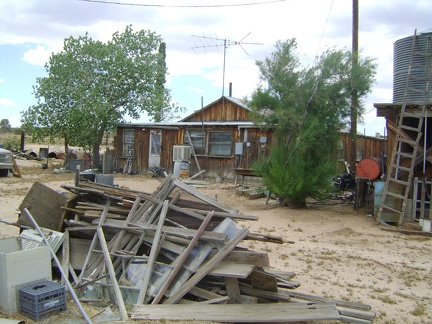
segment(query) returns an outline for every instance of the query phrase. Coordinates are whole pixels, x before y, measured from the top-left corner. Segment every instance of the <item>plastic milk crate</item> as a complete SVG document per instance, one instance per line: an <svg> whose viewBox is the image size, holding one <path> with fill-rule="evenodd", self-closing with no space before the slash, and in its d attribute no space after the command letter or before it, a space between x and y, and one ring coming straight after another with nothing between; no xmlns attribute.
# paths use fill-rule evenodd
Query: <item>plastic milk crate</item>
<svg viewBox="0 0 432 324"><path fill-rule="evenodd" d="M42 318L47 317L52 312L58 312L66 310L66 294L65 287L60 284L50 281L45 281L45 282L33 284L19 289L20 311L34 320L38 321Z"/></svg>

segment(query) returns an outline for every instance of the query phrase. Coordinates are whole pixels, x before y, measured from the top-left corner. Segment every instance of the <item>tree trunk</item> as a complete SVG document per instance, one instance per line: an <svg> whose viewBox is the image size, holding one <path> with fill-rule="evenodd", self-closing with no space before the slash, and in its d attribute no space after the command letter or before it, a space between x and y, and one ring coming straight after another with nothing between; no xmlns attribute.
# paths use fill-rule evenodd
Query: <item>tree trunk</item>
<svg viewBox="0 0 432 324"><path fill-rule="evenodd" d="M285 198L281 200L281 204L282 206L286 206L293 209L304 209L308 208L305 199L301 200L294 200L287 198Z"/></svg>
<svg viewBox="0 0 432 324"><path fill-rule="evenodd" d="M69 165L70 156L69 151L69 137L66 136L64 139L64 143L65 155L65 161L63 167L68 167Z"/></svg>
<svg viewBox="0 0 432 324"><path fill-rule="evenodd" d="M101 161L99 149L100 149L100 144L95 142L92 148L92 159L94 168L96 168L100 170L102 170L102 166Z"/></svg>
<svg viewBox="0 0 432 324"><path fill-rule="evenodd" d="M99 132L97 139L93 144L92 151L93 149L92 155L93 153L93 158L92 158L94 165L94 167L100 170L102 170L102 164L100 154L100 146L102 142L104 133L104 129L102 128Z"/></svg>

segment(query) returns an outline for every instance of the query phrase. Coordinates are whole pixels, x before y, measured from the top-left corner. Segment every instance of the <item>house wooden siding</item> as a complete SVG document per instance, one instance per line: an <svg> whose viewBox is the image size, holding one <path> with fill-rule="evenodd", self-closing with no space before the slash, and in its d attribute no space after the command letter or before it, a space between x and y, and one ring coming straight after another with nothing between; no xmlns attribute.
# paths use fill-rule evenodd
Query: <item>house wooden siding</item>
<svg viewBox="0 0 432 324"><path fill-rule="evenodd" d="M366 157L383 158L383 155L386 155L387 140L383 138L367 136L361 135L357 135L357 162ZM337 167L340 172L345 170L345 161L349 162L349 153L351 148L352 142L351 138L349 133L341 132L339 140L340 142L339 146L338 159L338 163ZM355 169L351 167L353 172ZM351 162L350 165L354 165Z"/></svg>
<svg viewBox="0 0 432 324"><path fill-rule="evenodd" d="M238 98L223 97L178 122L164 123L118 124L115 142L115 149L119 168L123 168L130 156L123 154L123 144L124 132L129 129L134 131L134 143L132 163L132 170L140 172L149 170L149 159L150 151L149 146L151 133L157 130L161 135L160 162L159 166L165 169L168 173L173 172L175 162L173 160L173 145L189 145L187 132L204 132L204 138L205 147L203 152L198 152L190 157L190 170L191 176L201 170L206 170L205 175L211 177L220 177L233 178L235 174L235 168L251 168L254 161L268 154L269 147L273 140L272 132L261 129L253 124L248 116L249 111ZM210 135L218 132L229 134L231 141L228 154L210 153ZM240 145L243 150L242 154L235 154Z"/></svg>
<svg viewBox="0 0 432 324"><path fill-rule="evenodd" d="M202 109L194 113L182 120L186 122L189 121L217 121L221 122L228 121L250 121L249 115L249 111L244 107L240 106L235 102L225 97L221 98L221 99L214 102L205 107L205 109Z"/></svg>
<svg viewBox="0 0 432 324"><path fill-rule="evenodd" d="M221 156L211 155L207 152L206 154L197 154L198 166L196 163L194 157L191 157L191 174L199 172L198 165L201 170L206 170L206 175L213 177L219 177L233 178L235 174L234 171L235 168L241 168L248 169L252 167L253 162L268 154L269 146L273 138L271 132L262 130L256 127L250 127L244 128L237 126L215 126L206 128L206 132L218 131L223 132L228 132L232 133L231 155L227 156ZM178 131L183 134L182 138L186 138L185 131L201 130L200 126L195 127L187 127ZM236 143L241 143L243 154L236 154ZM260 143L260 138L266 138L266 143Z"/></svg>
<svg viewBox="0 0 432 324"><path fill-rule="evenodd" d="M177 145L189 145L187 132L197 134L202 133L201 138L204 138L202 151L190 156L190 176L202 170L206 170L205 175L209 177L219 177L234 178L236 168L250 169L255 161L268 155L270 147L277 145L277 139L270 130L265 130L253 124L249 117L249 109L243 104L241 100L230 97L223 97L178 122L162 123L117 124L117 134L115 140L115 146L117 169L122 169L130 156L123 154L123 139L125 130L133 130L133 145L132 170L139 172L147 171L152 165L149 164L150 156L150 140L153 133L157 132L161 135L159 167L163 168L169 173L173 173L175 164L173 160L173 147ZM366 136L358 136L357 146L361 157L380 157L385 147L385 140ZM345 171L344 161L348 161L351 144L349 134L341 133L339 151L335 156L335 162L339 171ZM230 134L230 148L225 141L223 155L211 152L211 135L218 132Z"/></svg>
<svg viewBox="0 0 432 324"><path fill-rule="evenodd" d="M172 152L172 146L181 144L178 140L178 129L170 127L162 128L151 128L146 126L145 128L140 124L131 124L129 125L122 125L117 127L117 132L114 141L116 159L118 164L117 169L123 170L127 160L131 158L132 161L132 170L140 172L146 171L150 168L149 163L149 145L151 132L156 130L161 131L162 135L160 157L163 162L161 166L162 167L168 170L173 169ZM134 155L132 158L130 156L123 154L123 136L125 130L134 130Z"/></svg>

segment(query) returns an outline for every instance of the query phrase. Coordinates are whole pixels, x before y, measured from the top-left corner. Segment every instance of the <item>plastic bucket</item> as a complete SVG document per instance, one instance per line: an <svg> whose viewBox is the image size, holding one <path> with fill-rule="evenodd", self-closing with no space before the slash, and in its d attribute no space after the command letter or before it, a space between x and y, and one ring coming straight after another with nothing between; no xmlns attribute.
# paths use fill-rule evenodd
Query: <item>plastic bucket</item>
<svg viewBox="0 0 432 324"><path fill-rule="evenodd" d="M189 178L190 172L190 162L180 160L176 160L174 163L174 167L173 174L178 177L183 178Z"/></svg>
<svg viewBox="0 0 432 324"><path fill-rule="evenodd" d="M425 219L423 220L422 231L425 232L431 232L431 230L432 220L430 219Z"/></svg>

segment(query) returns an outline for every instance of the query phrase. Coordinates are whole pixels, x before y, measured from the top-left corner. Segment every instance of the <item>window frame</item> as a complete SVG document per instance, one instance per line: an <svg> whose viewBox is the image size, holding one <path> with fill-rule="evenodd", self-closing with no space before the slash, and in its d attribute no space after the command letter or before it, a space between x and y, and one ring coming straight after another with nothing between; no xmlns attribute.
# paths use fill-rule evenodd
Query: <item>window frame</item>
<svg viewBox="0 0 432 324"><path fill-rule="evenodd" d="M208 135L207 148L208 156L221 157L232 157L233 143L233 131L221 130L211 130L213 131L208 131L207 137ZM217 141L213 138L212 137L213 134L229 134L229 141ZM218 152L214 153L212 146L216 146L214 145L222 146L220 145L225 145L229 152L225 154L220 153L220 148L216 150Z"/></svg>
<svg viewBox="0 0 432 324"><path fill-rule="evenodd" d="M134 129L124 129L123 131L122 144L122 150L123 156L132 157L134 156L134 151L135 151L134 147L135 141L135 133Z"/></svg>
<svg viewBox="0 0 432 324"><path fill-rule="evenodd" d="M207 151L207 146L206 148L207 140L207 135L208 131L206 130L188 129L186 129L184 137L184 144L187 145L193 145L194 150L196 155L199 156L205 156ZM188 138L186 132L190 132L189 133L192 143L190 143ZM202 134L202 136L194 136L194 132L196 134ZM199 137L200 141L195 141L194 139ZM201 145L196 145L199 144Z"/></svg>

